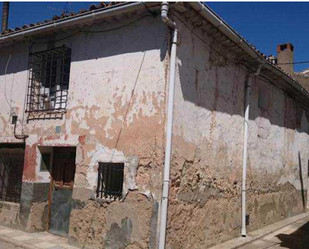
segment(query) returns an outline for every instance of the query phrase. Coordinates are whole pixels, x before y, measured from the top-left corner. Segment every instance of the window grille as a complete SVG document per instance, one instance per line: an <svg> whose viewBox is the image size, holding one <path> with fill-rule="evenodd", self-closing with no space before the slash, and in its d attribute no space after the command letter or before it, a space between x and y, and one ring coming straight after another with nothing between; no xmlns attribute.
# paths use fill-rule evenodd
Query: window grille
<svg viewBox="0 0 309 249"><path fill-rule="evenodd" d="M27 98L27 112L48 111L62 111L66 109L68 97L69 80L71 57L71 49L64 46L30 54L29 63L30 74Z"/></svg>
<svg viewBox="0 0 309 249"><path fill-rule="evenodd" d="M97 196L99 198L112 198L116 199L122 197L123 186L124 168L124 164L122 163L104 163L100 162L99 164L98 175Z"/></svg>
<svg viewBox="0 0 309 249"><path fill-rule="evenodd" d="M1 149L0 152L0 200L4 201L20 203L21 190L24 159L24 149L15 149Z"/></svg>

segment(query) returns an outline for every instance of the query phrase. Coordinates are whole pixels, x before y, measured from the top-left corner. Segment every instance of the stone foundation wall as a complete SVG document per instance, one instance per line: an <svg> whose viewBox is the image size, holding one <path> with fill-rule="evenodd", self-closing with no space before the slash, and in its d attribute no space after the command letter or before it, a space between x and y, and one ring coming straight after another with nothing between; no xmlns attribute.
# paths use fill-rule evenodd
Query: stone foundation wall
<svg viewBox="0 0 309 249"><path fill-rule="evenodd" d="M174 199L170 202L169 211L169 225L168 238L169 248L207 248L232 238L240 236L241 222L241 200L240 195L231 198L227 198L213 192L214 196L209 196L213 189L206 188L204 194L195 192L190 196L200 196L195 199L185 200L180 197ZM262 193L252 195L249 191L247 199L247 212L250 216L247 231L250 232L302 212L302 197L301 193L288 184L276 190L277 192Z"/></svg>
<svg viewBox="0 0 309 249"><path fill-rule="evenodd" d="M93 200L89 200L82 205L75 205L71 213L69 238L69 242L74 245L83 248L103 248L107 249L114 248L152 248L150 239L152 234L157 232L151 230L151 226L154 214L154 200L150 199L143 195L135 191L129 192L124 202L119 201L109 202L101 202Z"/></svg>
<svg viewBox="0 0 309 249"><path fill-rule="evenodd" d="M49 184L32 183L28 182L24 182L22 185L21 203L5 202L0 202L0 224L2 225L24 230L28 232L45 231L48 227L48 205L47 201L48 195Z"/></svg>
<svg viewBox="0 0 309 249"><path fill-rule="evenodd" d="M20 224L19 218L20 212L20 204L17 203L3 202L1 200L0 205L0 224L6 226L8 226L14 228L18 228Z"/></svg>
<svg viewBox="0 0 309 249"><path fill-rule="evenodd" d="M20 208L20 228L25 231L30 232L42 231L47 230L48 226L48 201L49 183L23 182L22 186L22 190Z"/></svg>

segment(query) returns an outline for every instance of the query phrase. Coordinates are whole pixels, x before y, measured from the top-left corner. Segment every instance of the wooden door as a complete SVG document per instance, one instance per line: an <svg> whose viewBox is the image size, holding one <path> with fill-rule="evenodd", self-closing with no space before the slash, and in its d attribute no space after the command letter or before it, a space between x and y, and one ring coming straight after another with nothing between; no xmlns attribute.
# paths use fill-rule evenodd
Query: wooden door
<svg viewBox="0 0 309 249"><path fill-rule="evenodd" d="M58 147L54 148L53 159L51 186L50 215L50 223L49 229L51 233L66 237L68 236L70 215L72 207L72 193L74 182L75 170L75 166L76 148Z"/></svg>

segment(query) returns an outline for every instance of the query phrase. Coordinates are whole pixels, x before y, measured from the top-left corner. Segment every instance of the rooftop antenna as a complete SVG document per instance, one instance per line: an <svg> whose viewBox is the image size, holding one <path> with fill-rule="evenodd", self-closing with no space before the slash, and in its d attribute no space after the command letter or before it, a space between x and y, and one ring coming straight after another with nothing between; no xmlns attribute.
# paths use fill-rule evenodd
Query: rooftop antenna
<svg viewBox="0 0 309 249"><path fill-rule="evenodd" d="M60 12L62 14L68 14L70 11L70 7L71 3L70 2L66 2L61 10L61 8L56 8L51 6L47 6L47 8L53 11Z"/></svg>

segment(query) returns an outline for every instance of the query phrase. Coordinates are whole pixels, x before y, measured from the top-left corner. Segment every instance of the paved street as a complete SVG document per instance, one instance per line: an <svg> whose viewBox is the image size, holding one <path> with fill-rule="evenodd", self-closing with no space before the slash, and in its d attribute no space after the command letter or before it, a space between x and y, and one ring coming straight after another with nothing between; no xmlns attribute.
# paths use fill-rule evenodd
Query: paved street
<svg viewBox="0 0 309 249"><path fill-rule="evenodd" d="M259 248L260 249L273 248L277 249L278 248L303 249L309 249L309 221L307 216L306 218L302 219L279 230L261 238L251 243L244 246L237 247L243 249L255 249Z"/></svg>

